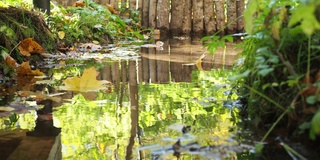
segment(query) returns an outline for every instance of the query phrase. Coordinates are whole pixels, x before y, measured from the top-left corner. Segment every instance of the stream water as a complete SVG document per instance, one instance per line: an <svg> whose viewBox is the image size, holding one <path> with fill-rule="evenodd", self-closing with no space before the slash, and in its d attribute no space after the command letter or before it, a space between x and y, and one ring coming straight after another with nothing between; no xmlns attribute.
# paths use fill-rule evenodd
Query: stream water
<svg viewBox="0 0 320 160"><path fill-rule="evenodd" d="M12 100L10 107L17 107L15 117L9 112L2 112L0 122L1 129L0 146L0 155L9 159L15 159L19 156L23 157L42 156L58 156L62 153L63 159L174 159L178 157L185 159L253 159L253 142L246 141L246 137L250 137L250 132L243 130L237 125L241 120L239 116L241 104L230 83L228 78L234 75L232 67L240 50L234 48L234 44L228 44L226 50L217 50L214 56L208 53L201 43L189 39L183 40L171 39L164 41L162 48L138 48L138 55L123 55L106 60L92 54L83 56L89 59L62 59L51 64L49 68L45 69L47 77L35 83L28 97L15 96L2 100ZM67 76L81 75L82 71L93 66L99 73L97 80L106 80L110 82L107 89L96 92L80 92L60 90L59 87ZM49 94L51 98L45 97L39 98L39 92ZM45 107L37 111L33 109L41 105ZM201 62L196 60L203 56ZM35 107L24 107L31 106L31 101ZM119 56L122 51L127 49L120 49ZM52 136L54 139L44 139Z"/></svg>

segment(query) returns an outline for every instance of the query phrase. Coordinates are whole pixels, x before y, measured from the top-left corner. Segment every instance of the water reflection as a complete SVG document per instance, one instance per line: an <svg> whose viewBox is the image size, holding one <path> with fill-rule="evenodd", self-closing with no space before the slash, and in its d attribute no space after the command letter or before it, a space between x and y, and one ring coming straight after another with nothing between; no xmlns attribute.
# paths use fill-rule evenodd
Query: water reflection
<svg viewBox="0 0 320 160"><path fill-rule="evenodd" d="M219 159L225 157L236 156L235 148L223 148L237 145L234 139L237 129L236 124L239 120L237 116L238 109L232 106L228 108L223 106L224 102L237 100L237 96L230 91L231 87L226 79L234 73L227 69L232 65L238 52L229 46L226 52L222 50L217 51L214 57L208 54L203 58L202 67L205 71L199 71L194 64L205 51L201 44L190 44L191 40L165 40L164 45L164 50L158 50L154 48L141 48L141 58L136 60L114 61L110 63L99 63L88 61L81 63L95 66L100 73L97 78L101 80L107 80L113 83L113 88L109 91L81 93L68 91L60 97L65 101L49 103L55 108L53 122L56 127L61 128L61 148L63 159L149 159L156 155L169 159L173 159L172 146L180 140L182 147L197 142L197 148L217 146L214 151L193 153L184 152L180 156L186 158L198 158L205 157ZM51 72L60 72L52 76L64 74L60 77L65 77L73 71L80 72L85 66L67 66ZM187 135L182 132L184 126L191 126L191 130ZM48 85L51 93L60 92ZM226 68L224 69L213 69L214 68ZM156 151L162 153L157 155ZM177 125L181 127L171 127ZM169 148L168 150L161 148Z"/></svg>

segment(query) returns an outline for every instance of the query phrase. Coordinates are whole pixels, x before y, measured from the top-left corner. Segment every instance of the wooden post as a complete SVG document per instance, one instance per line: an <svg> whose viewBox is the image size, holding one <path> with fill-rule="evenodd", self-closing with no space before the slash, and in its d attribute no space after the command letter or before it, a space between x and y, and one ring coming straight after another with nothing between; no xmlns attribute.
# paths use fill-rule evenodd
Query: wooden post
<svg viewBox="0 0 320 160"><path fill-rule="evenodd" d="M216 22L214 9L214 5L213 0L204 0L204 26L205 34L207 35L211 35L215 33L216 31Z"/></svg>
<svg viewBox="0 0 320 160"><path fill-rule="evenodd" d="M157 18L158 16L157 23L157 29L160 29L160 32L162 36L166 36L168 34L169 26L169 17L170 7L169 0L158 0L157 9Z"/></svg>
<svg viewBox="0 0 320 160"><path fill-rule="evenodd" d="M149 0L143 0L142 7L142 12L141 25L146 28L150 27L149 26Z"/></svg>
<svg viewBox="0 0 320 160"><path fill-rule="evenodd" d="M225 10L224 6L225 2L224 0L215 0L216 12L217 29L219 32L221 29L220 35L224 35L225 34L224 29L225 31Z"/></svg>
<svg viewBox="0 0 320 160"><path fill-rule="evenodd" d="M237 23L236 21L237 15L236 0L227 0L227 14L228 34L233 34L237 32Z"/></svg>
<svg viewBox="0 0 320 160"><path fill-rule="evenodd" d="M136 5L136 0L129 0L129 8L134 9L136 9L137 5L136 7L137 3Z"/></svg>
<svg viewBox="0 0 320 160"><path fill-rule="evenodd" d="M181 3L180 1L174 0L172 1L171 2L171 12L170 29L170 34L173 36L180 36L182 32L183 21L184 13L183 15L184 6L184 2L185 0ZM192 17L187 17L190 18Z"/></svg>
<svg viewBox="0 0 320 160"><path fill-rule="evenodd" d="M150 0L149 3L149 27L154 29L156 26L156 0Z"/></svg>
<svg viewBox="0 0 320 160"><path fill-rule="evenodd" d="M196 36L202 36L203 34L204 29L203 12L203 0L192 0L192 9L193 13L192 28L193 34Z"/></svg>
<svg viewBox="0 0 320 160"><path fill-rule="evenodd" d="M244 21L243 16L245 4L245 2L244 2L245 0L237 0L237 18L238 16L237 25L237 31L240 32L244 32ZM241 16L243 17L240 17Z"/></svg>
<svg viewBox="0 0 320 160"><path fill-rule="evenodd" d="M182 0L183 2L183 13L182 20L183 18L182 25L182 34L189 35L190 35L192 28L191 30L192 24L192 0Z"/></svg>

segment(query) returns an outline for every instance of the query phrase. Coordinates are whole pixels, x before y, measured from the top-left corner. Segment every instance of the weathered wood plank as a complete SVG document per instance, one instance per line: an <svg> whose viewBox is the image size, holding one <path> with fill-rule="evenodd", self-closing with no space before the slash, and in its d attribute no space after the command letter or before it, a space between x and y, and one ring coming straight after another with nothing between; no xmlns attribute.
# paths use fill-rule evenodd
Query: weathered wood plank
<svg viewBox="0 0 320 160"><path fill-rule="evenodd" d="M225 1L223 0L215 0L216 12L217 29L219 32L220 30L220 34L223 35L225 34L225 30L224 32L226 26L225 19L225 9L224 4L225 6Z"/></svg>
<svg viewBox="0 0 320 160"><path fill-rule="evenodd" d="M183 2L183 13L182 20L183 18L182 25L182 34L186 35L190 35L192 28L192 0L182 0Z"/></svg>
<svg viewBox="0 0 320 160"><path fill-rule="evenodd" d="M244 32L244 20L243 16L245 5L245 0L237 0L237 18L238 16L237 24L237 28L238 32Z"/></svg>
<svg viewBox="0 0 320 160"><path fill-rule="evenodd" d="M160 30L161 35L166 35L168 34L169 26L169 18L170 8L170 4L169 0L158 0L157 5L157 18L158 16L157 23L157 29L161 29Z"/></svg>
<svg viewBox="0 0 320 160"><path fill-rule="evenodd" d="M203 34L204 27L203 23L204 25L203 17L204 13L203 12L203 0L192 0L193 19L192 24L192 30L194 35L197 36L202 36Z"/></svg>
<svg viewBox="0 0 320 160"><path fill-rule="evenodd" d="M142 7L142 11L141 15L142 15L141 21L141 25L146 28L150 27L149 26L149 2L150 4L149 0L143 0Z"/></svg>
<svg viewBox="0 0 320 160"><path fill-rule="evenodd" d="M227 26L228 32L228 34L232 34L237 32L237 25L236 18L237 20L237 15L236 0L227 0L227 20L228 28Z"/></svg>
<svg viewBox="0 0 320 160"><path fill-rule="evenodd" d="M149 27L152 28L156 28L156 8L157 0L150 0L149 3Z"/></svg>
<svg viewBox="0 0 320 160"><path fill-rule="evenodd" d="M184 6L184 2L182 2L174 0L174 1L171 2L171 13L170 30L170 34L174 36L177 36L181 35L182 31L183 20L185 20L181 17L185 16L183 14ZM192 17L187 17L190 18ZM184 1L186 0L182 0Z"/></svg>
<svg viewBox="0 0 320 160"><path fill-rule="evenodd" d="M216 22L214 9L214 5L213 0L204 0L204 26L205 34L207 35L211 35L215 33L216 31Z"/></svg>

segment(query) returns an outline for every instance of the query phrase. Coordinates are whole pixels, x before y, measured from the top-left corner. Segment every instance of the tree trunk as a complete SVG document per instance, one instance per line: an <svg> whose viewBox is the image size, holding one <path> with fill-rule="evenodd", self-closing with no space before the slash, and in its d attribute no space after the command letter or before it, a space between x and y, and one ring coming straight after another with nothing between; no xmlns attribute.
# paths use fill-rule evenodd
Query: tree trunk
<svg viewBox="0 0 320 160"><path fill-rule="evenodd" d="M183 6L182 27L182 34L187 35L189 36L191 32L192 26L192 0L182 0L183 2L183 4L184 8Z"/></svg>
<svg viewBox="0 0 320 160"><path fill-rule="evenodd" d="M237 17L239 17L237 21L237 31L240 32L244 32L244 21L243 16L245 4L244 0L241 0L237 1ZM240 17L241 16L243 17Z"/></svg>
<svg viewBox="0 0 320 160"><path fill-rule="evenodd" d="M181 18L185 16L183 14L184 6L184 2L183 3L179 2L181 1L173 0L171 6L172 4L171 11L170 29L170 34L173 36L180 36L182 33L183 18ZM185 1L186 0L182 0L184 1ZM188 18L190 18L189 16Z"/></svg>
<svg viewBox="0 0 320 160"><path fill-rule="evenodd" d="M198 36L202 36L203 34L203 27L204 29L203 22L203 1L201 0L192 0L192 4L193 8L192 9L193 13L193 17L192 26L193 34L198 37Z"/></svg>
<svg viewBox="0 0 320 160"><path fill-rule="evenodd" d="M156 0L150 0L149 3L149 27L154 29L156 26Z"/></svg>
<svg viewBox="0 0 320 160"><path fill-rule="evenodd" d="M142 14L141 25L146 28L150 27L149 26L149 0L143 0L142 7Z"/></svg>
<svg viewBox="0 0 320 160"><path fill-rule="evenodd" d="M220 1L215 1L216 7L216 16L217 26L217 30L220 31L221 29L220 35L224 35L225 34L224 29L225 31L225 10L224 6L225 2L224 0L218 0Z"/></svg>
<svg viewBox="0 0 320 160"><path fill-rule="evenodd" d="M207 35L211 35L215 33L216 31L216 22L214 9L214 5L213 0L204 0L204 24L205 34Z"/></svg>
<svg viewBox="0 0 320 160"><path fill-rule="evenodd" d="M227 0L227 14L228 34L233 34L237 32L237 23L236 21L237 15L236 0Z"/></svg>
<svg viewBox="0 0 320 160"><path fill-rule="evenodd" d="M157 28L161 30L160 31L161 35L165 35L165 37L168 33L169 25L169 19L170 7L169 0L158 0L157 9L157 18L158 16L157 23Z"/></svg>

